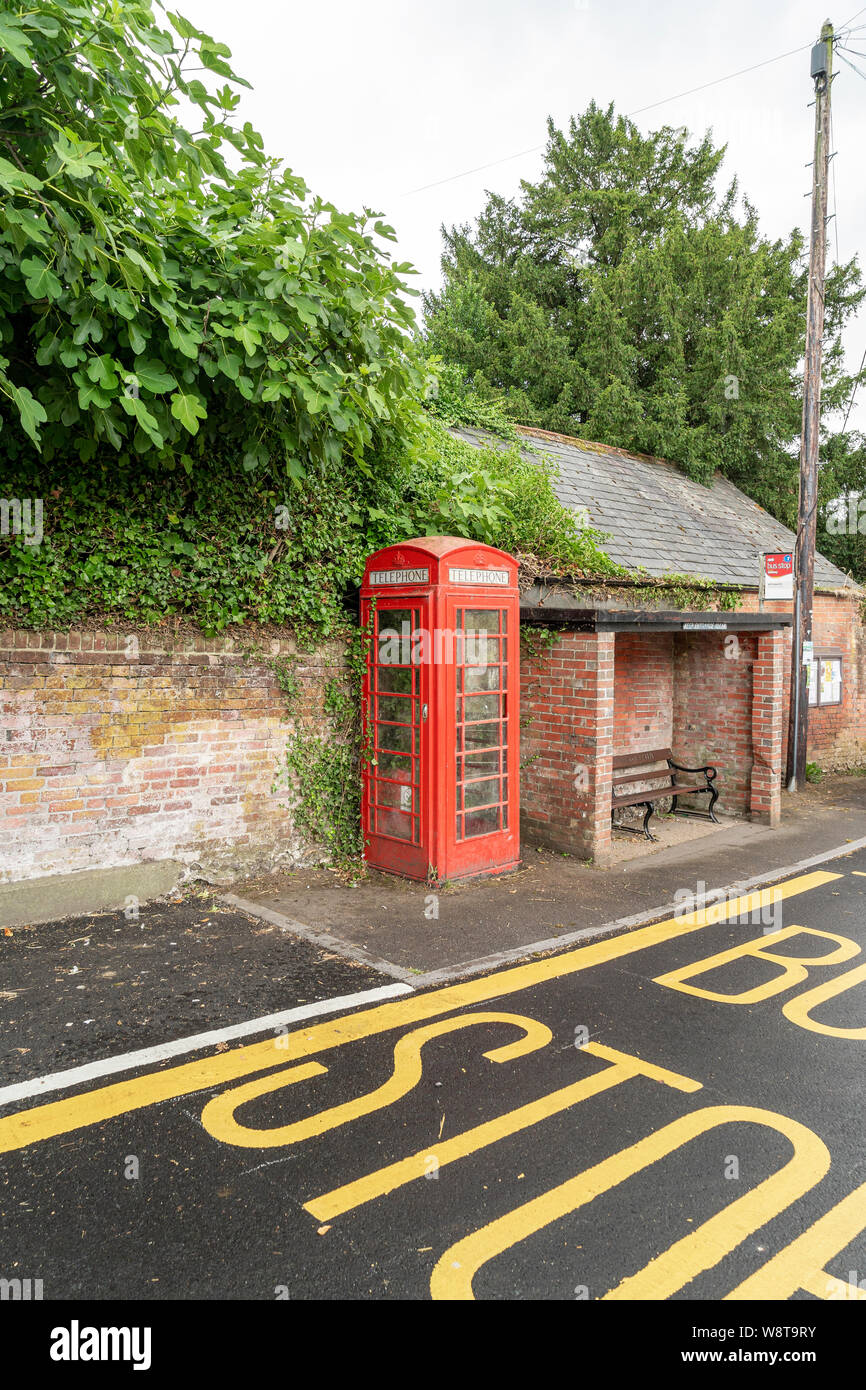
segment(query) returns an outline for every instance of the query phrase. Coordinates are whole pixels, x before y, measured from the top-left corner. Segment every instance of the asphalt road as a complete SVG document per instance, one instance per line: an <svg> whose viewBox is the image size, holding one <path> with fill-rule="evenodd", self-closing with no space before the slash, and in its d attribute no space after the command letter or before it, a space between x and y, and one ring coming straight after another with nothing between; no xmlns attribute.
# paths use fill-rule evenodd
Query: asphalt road
<svg viewBox="0 0 866 1390"><path fill-rule="evenodd" d="M81 1082L0 1105L0 1277L42 1279L45 1299L478 1300L725 1299L851 1300L866 1297L866 1136L863 1053L866 1044L866 854L860 851L788 880L777 889L435 989L394 995ZM2 1085L113 1056L111 1030L87 1039L83 1017L66 1030L78 983L68 972L47 991L18 959L7 1002ZM240 991L225 956L204 1010L191 943L187 957L151 952L165 974L162 1011L137 1034L119 1026L116 1052L238 1022ZM318 973L317 996L346 994L383 985L379 976L320 956L305 960ZM286 965L285 987L262 984L262 1014L297 1004L311 994ZM185 978L189 1009L178 1016L176 997ZM809 1323L803 1309L781 1321Z"/></svg>

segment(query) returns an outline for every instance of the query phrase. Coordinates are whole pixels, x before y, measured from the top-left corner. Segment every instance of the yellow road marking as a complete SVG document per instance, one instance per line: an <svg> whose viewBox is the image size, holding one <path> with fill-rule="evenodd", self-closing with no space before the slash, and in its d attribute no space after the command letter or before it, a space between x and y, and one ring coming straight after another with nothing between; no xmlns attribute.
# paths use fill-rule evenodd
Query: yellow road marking
<svg viewBox="0 0 866 1390"><path fill-rule="evenodd" d="M824 966L841 963L860 953L860 946L849 938L835 934L795 925L788 927L656 977L654 983L701 998L723 1003L746 1005L763 1001L804 981L808 976L806 965ZM781 974L753 988L737 994L721 993L682 983L688 979L708 973L733 961L749 956L781 965ZM773 953L769 948L797 935L807 935L836 942L838 949L822 956L797 956Z"/></svg>
<svg viewBox="0 0 866 1390"><path fill-rule="evenodd" d="M493 1062L502 1063L545 1047L552 1039L551 1029L535 1020L512 1014L483 1012L449 1018L406 1033L397 1042L394 1049L394 1068L391 1078L373 1091L286 1125L262 1130L241 1125L233 1116L237 1108L255 1098L293 1084L302 1078L298 1073L306 1070L303 1066L276 1073L224 1092L205 1105L201 1118L203 1126L214 1138L242 1147L276 1147L298 1142L326 1132L394 1103L417 1085L422 1076L421 1049L432 1038L480 1024L507 1023L522 1029L525 1037L482 1054ZM318 1072L327 1070L319 1065Z"/></svg>
<svg viewBox="0 0 866 1390"><path fill-rule="evenodd" d="M824 1300L830 1297L835 1285L842 1285L845 1297L866 1298L866 1291L856 1289L846 1281L835 1280L823 1267L858 1236L866 1226L866 1182L833 1207L802 1234L726 1295L726 1300L785 1300L800 1288Z"/></svg>
<svg viewBox="0 0 866 1390"><path fill-rule="evenodd" d="M764 1125L786 1135L794 1148L794 1156L781 1169L729 1205L606 1294L605 1300L665 1299L703 1272L715 1265L750 1234L793 1203L823 1177L830 1165L830 1155L821 1138L795 1120L766 1110L742 1106L715 1106L687 1114L457 1242L438 1260L430 1280L433 1299L473 1300L472 1280L483 1265L555 1221L589 1203L698 1136L727 1123L749 1122Z"/></svg>
<svg viewBox="0 0 866 1390"><path fill-rule="evenodd" d="M523 990L645 950L676 938L812 890L842 876L836 873L815 871L774 886L578 948L565 954L527 963L424 994L389 1002L345 1016L199 1060L154 1072L0 1118L0 1152L7 1152L148 1106L222 1084L333 1048L457 1009Z"/></svg>
<svg viewBox="0 0 866 1390"><path fill-rule="evenodd" d="M304 1208L319 1220L329 1220L351 1209L382 1196L426 1174L430 1157L435 1158L437 1169L523 1130L580 1102L641 1074L680 1091L693 1092L703 1088L701 1083L602 1044L588 1043L580 1050L609 1061L612 1065L579 1081L482 1124L402 1160L398 1161L321 1196L306 1204Z"/></svg>
<svg viewBox="0 0 866 1390"><path fill-rule="evenodd" d="M828 999L833 998L866 980L866 965L860 965L823 984L790 999L783 1007L782 1012L790 1021L808 1030L833 1037L866 1041L866 1026L856 1027L842 1027L820 1023L809 1017L812 1010Z"/></svg>

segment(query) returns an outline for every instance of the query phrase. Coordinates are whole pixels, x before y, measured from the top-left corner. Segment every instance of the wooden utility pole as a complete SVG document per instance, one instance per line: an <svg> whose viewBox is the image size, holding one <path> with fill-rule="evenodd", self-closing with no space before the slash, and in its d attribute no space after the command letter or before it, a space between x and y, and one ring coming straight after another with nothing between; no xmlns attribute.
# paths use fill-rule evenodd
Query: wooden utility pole
<svg viewBox="0 0 866 1390"><path fill-rule="evenodd" d="M787 767L788 789L794 791L805 782L808 724L808 674L802 660L804 643L811 642L817 512L822 351L830 131L830 97L834 30L829 20L822 27L820 41L811 49L811 72L815 86L815 123L811 228L800 467L798 526L795 554L795 598L791 666L790 707Z"/></svg>

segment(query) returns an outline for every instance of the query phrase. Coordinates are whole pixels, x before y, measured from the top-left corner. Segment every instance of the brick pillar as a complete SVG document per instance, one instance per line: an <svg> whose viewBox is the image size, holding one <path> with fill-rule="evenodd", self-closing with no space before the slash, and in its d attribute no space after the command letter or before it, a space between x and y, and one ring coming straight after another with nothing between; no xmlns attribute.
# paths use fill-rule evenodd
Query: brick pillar
<svg viewBox="0 0 866 1390"><path fill-rule="evenodd" d="M521 674L522 725L521 834L525 841L603 862L610 852L610 806L613 746L614 634L561 633L555 645L526 659Z"/></svg>
<svg viewBox="0 0 866 1390"><path fill-rule="evenodd" d="M776 630L759 633L757 653L753 668L752 731L753 757L750 800L751 820L772 826L778 825L780 819L783 736L784 632Z"/></svg>
<svg viewBox="0 0 866 1390"><path fill-rule="evenodd" d="M614 663L615 635L612 631L595 634L595 679L592 694L594 698L594 725L586 731L586 741L593 748L592 767L592 799L587 808L587 850L596 863L604 863L611 851L611 812L614 715Z"/></svg>

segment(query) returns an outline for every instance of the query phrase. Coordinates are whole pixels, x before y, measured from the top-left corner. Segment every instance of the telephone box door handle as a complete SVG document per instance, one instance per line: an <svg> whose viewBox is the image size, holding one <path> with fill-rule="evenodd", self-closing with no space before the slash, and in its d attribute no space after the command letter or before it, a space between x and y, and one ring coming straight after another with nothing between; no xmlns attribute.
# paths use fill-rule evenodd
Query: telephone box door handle
<svg viewBox="0 0 866 1390"><path fill-rule="evenodd" d="M422 722L426 722L428 715L428 704L424 703L421 710L422 716Z"/></svg>

